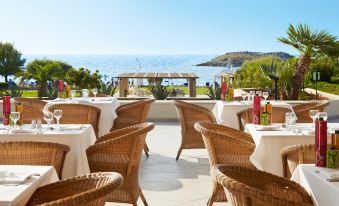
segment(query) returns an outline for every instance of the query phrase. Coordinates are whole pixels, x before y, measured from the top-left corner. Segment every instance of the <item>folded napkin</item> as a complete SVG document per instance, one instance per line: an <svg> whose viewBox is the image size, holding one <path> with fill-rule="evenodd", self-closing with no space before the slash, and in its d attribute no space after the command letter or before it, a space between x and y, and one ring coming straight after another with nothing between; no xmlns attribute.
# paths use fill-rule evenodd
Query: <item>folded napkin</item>
<svg viewBox="0 0 339 206"><path fill-rule="evenodd" d="M255 127L257 131L278 131L284 129L280 126L282 125L276 124L272 124L274 125L256 125Z"/></svg>
<svg viewBox="0 0 339 206"><path fill-rule="evenodd" d="M12 134L17 133L34 133L34 131L30 129L24 129L18 128L14 128L10 130L9 133L14 133Z"/></svg>
<svg viewBox="0 0 339 206"><path fill-rule="evenodd" d="M60 126L60 130L63 131L69 131L76 130L80 130L84 127L81 125L69 125L67 126Z"/></svg>
<svg viewBox="0 0 339 206"><path fill-rule="evenodd" d="M339 181L339 170L337 169L323 168L321 171L322 173L326 175L327 180L332 181Z"/></svg>
<svg viewBox="0 0 339 206"><path fill-rule="evenodd" d="M25 182L31 175L32 174L24 173L17 173L5 171L0 171L0 183L5 184L20 184Z"/></svg>

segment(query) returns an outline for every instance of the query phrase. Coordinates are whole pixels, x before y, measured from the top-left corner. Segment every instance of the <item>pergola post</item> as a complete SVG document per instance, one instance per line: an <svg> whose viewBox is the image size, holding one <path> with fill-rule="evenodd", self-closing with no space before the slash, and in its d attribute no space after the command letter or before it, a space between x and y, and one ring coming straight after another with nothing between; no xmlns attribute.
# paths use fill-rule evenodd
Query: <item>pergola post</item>
<svg viewBox="0 0 339 206"><path fill-rule="evenodd" d="M119 97L127 97L129 85L129 81L128 83L129 78L120 78L119 89Z"/></svg>
<svg viewBox="0 0 339 206"><path fill-rule="evenodd" d="M189 89L189 93L190 97L196 97L196 79L194 78L189 78L188 81L189 81L188 83Z"/></svg>

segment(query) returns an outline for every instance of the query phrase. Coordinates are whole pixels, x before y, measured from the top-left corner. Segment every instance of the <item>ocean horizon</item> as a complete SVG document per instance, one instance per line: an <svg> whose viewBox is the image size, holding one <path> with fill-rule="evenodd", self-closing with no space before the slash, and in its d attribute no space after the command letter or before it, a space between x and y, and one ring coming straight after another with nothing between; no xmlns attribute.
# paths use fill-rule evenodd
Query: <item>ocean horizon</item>
<svg viewBox="0 0 339 206"><path fill-rule="evenodd" d="M212 83L214 75L222 71L230 71L230 69L226 67L196 66L195 65L208 61L217 56L218 55L140 55L134 55L22 55L26 60L26 64L36 59L43 59L43 58L62 61L71 65L75 68L88 68L93 72L97 69L103 77L102 79L106 82L110 81L112 77L116 77L120 74L128 72L183 72L194 73L198 76L197 83L198 86L204 86L207 82ZM164 79L163 84L165 85L180 84L178 85L188 82L185 80L170 80ZM233 68L235 71L237 68Z"/></svg>

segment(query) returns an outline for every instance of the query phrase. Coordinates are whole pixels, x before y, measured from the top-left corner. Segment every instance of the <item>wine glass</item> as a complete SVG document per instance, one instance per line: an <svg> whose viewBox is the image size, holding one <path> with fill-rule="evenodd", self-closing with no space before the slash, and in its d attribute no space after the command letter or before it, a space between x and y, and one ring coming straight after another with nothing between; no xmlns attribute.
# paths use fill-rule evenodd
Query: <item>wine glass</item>
<svg viewBox="0 0 339 206"><path fill-rule="evenodd" d="M47 122L48 126L47 131L50 127L51 122L52 124L53 118L53 113L49 112L43 112L43 117L46 122Z"/></svg>
<svg viewBox="0 0 339 206"><path fill-rule="evenodd" d="M293 113L291 112L286 112L285 117L285 123L287 126L292 125L294 120Z"/></svg>
<svg viewBox="0 0 339 206"><path fill-rule="evenodd" d="M62 110L54 110L54 113L53 113L56 120L57 120L57 124L60 129L59 120L61 119L62 115Z"/></svg>
<svg viewBox="0 0 339 206"><path fill-rule="evenodd" d="M313 126L315 126L315 120L318 116L318 110L311 110L310 109L309 114L313 121Z"/></svg>
<svg viewBox="0 0 339 206"><path fill-rule="evenodd" d="M243 98L243 103L245 103L245 99L247 95L247 94L243 92L242 94L241 92L242 100Z"/></svg>
<svg viewBox="0 0 339 206"><path fill-rule="evenodd" d="M250 91L251 100L253 100L253 98L255 95L255 91Z"/></svg>
<svg viewBox="0 0 339 206"><path fill-rule="evenodd" d="M92 92L94 95L95 98L97 93L98 93L98 89L97 88L93 88L92 91Z"/></svg>
<svg viewBox="0 0 339 206"><path fill-rule="evenodd" d="M269 93L267 92L263 92L263 97L265 98L265 102L266 102L268 97L269 97Z"/></svg>
<svg viewBox="0 0 339 206"><path fill-rule="evenodd" d="M11 112L11 113L10 117L14 124L14 128L18 127L17 126L17 121L18 121L20 117L20 113L18 112Z"/></svg>
<svg viewBox="0 0 339 206"><path fill-rule="evenodd" d="M319 120L321 118L323 118L324 121L327 121L327 116L328 118L327 112L318 112L318 116Z"/></svg>

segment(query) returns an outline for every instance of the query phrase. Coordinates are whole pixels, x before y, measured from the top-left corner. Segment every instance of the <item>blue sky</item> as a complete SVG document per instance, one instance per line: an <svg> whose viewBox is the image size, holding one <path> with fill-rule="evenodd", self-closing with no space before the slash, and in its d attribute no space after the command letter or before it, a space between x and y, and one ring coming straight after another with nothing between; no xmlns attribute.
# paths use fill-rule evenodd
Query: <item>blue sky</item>
<svg viewBox="0 0 339 206"><path fill-rule="evenodd" d="M25 54L220 54L232 51L284 51L296 54L297 52L289 47L277 42L276 38L285 34L289 24L305 23L318 30L325 29L339 37L339 1L335 0L322 1L310 0L215 0L59 0L55 1L49 0L0 0L1 9L0 16L0 41L13 42L17 48Z"/></svg>

